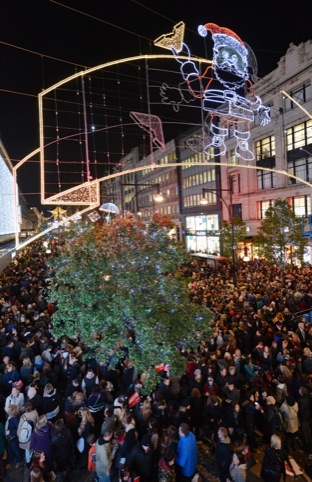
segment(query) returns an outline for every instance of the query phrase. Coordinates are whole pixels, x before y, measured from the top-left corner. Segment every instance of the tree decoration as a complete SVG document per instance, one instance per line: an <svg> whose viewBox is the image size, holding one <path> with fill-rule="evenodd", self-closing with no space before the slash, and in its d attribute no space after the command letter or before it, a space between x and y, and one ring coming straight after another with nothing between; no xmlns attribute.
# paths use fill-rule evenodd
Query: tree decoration
<svg viewBox="0 0 312 482"><path fill-rule="evenodd" d="M264 257L269 262L284 266L288 263L292 264L295 262L303 263L305 251L308 244L308 240L302 236L302 219L294 214L286 200L277 199L265 212L265 217L262 221L257 234L254 238L254 244L260 257Z"/></svg>
<svg viewBox="0 0 312 482"><path fill-rule="evenodd" d="M162 364L167 367L172 375L184 374L186 369L186 360L181 351L182 346L187 350L195 349L202 341L208 339L212 314L207 308L190 302L187 287L188 280L183 276L180 267L190 258L182 245L171 239L168 235L171 225L169 219L156 215L149 224L131 217L117 218L110 224L100 222L73 226L59 256L52 260L55 273L55 282L49 287L49 299L57 303L57 309L52 318L52 332L55 337L78 337L94 354L98 361L104 361L113 367L127 352L139 373L145 373L145 392L150 392L156 385L159 380L156 367Z"/></svg>

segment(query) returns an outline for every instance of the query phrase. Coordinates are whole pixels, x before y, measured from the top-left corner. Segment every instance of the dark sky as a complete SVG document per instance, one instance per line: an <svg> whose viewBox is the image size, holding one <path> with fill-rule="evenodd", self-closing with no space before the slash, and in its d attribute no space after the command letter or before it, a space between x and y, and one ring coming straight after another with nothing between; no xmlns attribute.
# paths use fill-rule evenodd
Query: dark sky
<svg viewBox="0 0 312 482"><path fill-rule="evenodd" d="M232 29L254 50L258 63L258 74L260 78L275 68L280 57L284 55L290 43L298 44L312 38L312 32L308 2L300 0L291 5L291 9L286 10L285 3L274 0L253 3L242 0L238 2L176 2L172 0L121 0L117 1L99 0L64 0L59 2L50 0L10 0L2 2L0 40L1 69L0 80L0 137L14 164L39 146L38 121L38 93L64 78L78 71L124 57L161 53L153 44L153 40L162 34L170 31L175 24L182 20L186 25L185 41L192 47L192 53L203 55L195 50L200 39L197 30L198 25L213 22ZM37 187L28 183L30 178L38 179L38 167L33 162L23 177L24 181L23 192L37 191Z"/></svg>

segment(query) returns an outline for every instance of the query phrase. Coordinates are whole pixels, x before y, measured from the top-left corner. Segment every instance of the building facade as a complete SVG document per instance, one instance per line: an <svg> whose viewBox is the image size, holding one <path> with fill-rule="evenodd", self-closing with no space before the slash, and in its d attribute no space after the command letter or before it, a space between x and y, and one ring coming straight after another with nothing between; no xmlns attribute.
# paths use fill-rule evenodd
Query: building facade
<svg viewBox="0 0 312 482"><path fill-rule="evenodd" d="M157 150L150 156L142 158L138 153L122 160L118 169L126 170L151 164L150 168L122 176L122 181L112 181L115 202L148 220L156 209L153 196L155 189L141 186L157 184L164 196L164 201L156 206L161 214L170 214L174 222L177 239L182 240L188 250L219 254L223 251L220 245L220 231L222 220L231 221L231 216L240 217L246 225L246 241L244 249L236 254L253 256L252 240L269 206L277 199L287 199L295 214L299 216L311 216L312 148L312 39L297 46L291 44L275 70L254 84L254 88L264 105L270 108L270 123L261 126L257 116L250 126L249 146L255 158L247 161L236 155L236 139L230 128L225 140L226 152L221 153L216 150L210 154L204 153L201 144L204 127L196 127L183 132L176 138L166 143L165 150ZM310 243L307 261L312 262L312 252ZM204 207L200 202L203 196L208 200ZM152 167L161 164L161 169ZM134 186L125 186L126 182Z"/></svg>

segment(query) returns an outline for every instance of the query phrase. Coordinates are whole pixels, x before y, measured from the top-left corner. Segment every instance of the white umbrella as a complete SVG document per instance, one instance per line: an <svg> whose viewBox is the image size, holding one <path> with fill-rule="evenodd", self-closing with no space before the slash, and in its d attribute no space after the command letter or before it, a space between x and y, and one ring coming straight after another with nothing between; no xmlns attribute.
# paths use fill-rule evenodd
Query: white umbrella
<svg viewBox="0 0 312 482"><path fill-rule="evenodd" d="M110 213L117 213L119 212L119 208L115 204L108 202L109 203L105 203L100 206L99 210L102 211Z"/></svg>

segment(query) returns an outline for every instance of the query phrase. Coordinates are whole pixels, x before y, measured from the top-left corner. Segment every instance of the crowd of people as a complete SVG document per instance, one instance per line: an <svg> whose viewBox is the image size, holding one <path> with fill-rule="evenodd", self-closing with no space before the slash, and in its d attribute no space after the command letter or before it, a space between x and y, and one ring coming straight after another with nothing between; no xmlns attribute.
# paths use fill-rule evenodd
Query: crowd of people
<svg viewBox="0 0 312 482"><path fill-rule="evenodd" d="M135 481L144 482L199 482L198 446L205 443L214 455L220 482L245 482L249 469L256 463L257 449L266 447L261 472L264 481L276 481L285 470L285 462L291 467L290 454L298 449L312 455L311 417L312 327L309 313L312 308L312 267L288 266L285 270L258 260L238 264L235 283L229 266L225 265L216 270L195 259L180 269L188 281L190 302L206 305L212 311L211 338L200 341L196 352L181 351L186 360L186 372L181 376L173 376L167 371L160 372L159 383L152 394L142 396L143 380L128 355L111 371L102 360L97 360L78 337L55 339L52 334L53 314L58 307L45 300L45 289L52 275L48 261L38 243L24 250L0 275L0 382L1 386L0 449L0 480L10 468L26 464L30 472L30 481L45 482L52 480L69 481L74 470L81 469L89 472L90 480L105 482Z"/></svg>

